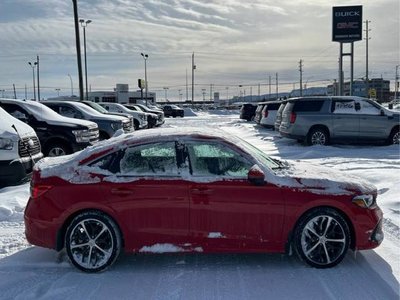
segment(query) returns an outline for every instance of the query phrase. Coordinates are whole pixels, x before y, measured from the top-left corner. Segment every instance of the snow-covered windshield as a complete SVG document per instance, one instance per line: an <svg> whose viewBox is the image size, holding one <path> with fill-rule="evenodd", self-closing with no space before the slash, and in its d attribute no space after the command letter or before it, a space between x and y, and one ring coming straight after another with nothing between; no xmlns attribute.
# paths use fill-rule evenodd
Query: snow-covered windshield
<svg viewBox="0 0 400 300"><path fill-rule="evenodd" d="M101 115L103 114L94 109L84 104L76 102L74 102L73 105L80 110L80 111L89 115Z"/></svg>
<svg viewBox="0 0 400 300"><path fill-rule="evenodd" d="M29 100L27 101L20 101L25 105L23 105L25 109L29 111L37 120L42 120L40 121L47 120L56 120L65 121L65 118L51 109L45 105L34 101Z"/></svg>
<svg viewBox="0 0 400 300"><path fill-rule="evenodd" d="M260 149L245 141L242 139L238 138L236 139L240 140L242 146L251 154L258 160L260 161L266 166L271 169L281 168L280 167L280 166L277 162L277 161L273 159L268 156L262 151Z"/></svg>

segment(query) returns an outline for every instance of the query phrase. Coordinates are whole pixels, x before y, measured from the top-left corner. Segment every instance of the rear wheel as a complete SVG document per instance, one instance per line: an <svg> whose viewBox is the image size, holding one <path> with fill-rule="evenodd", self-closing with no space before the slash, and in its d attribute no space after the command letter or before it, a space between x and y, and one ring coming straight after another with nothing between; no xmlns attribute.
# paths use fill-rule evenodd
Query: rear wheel
<svg viewBox="0 0 400 300"><path fill-rule="evenodd" d="M80 214L73 219L66 232L65 241L66 250L69 258L72 264L79 269L86 272L93 273L103 271L114 263L119 255L121 250L121 235L117 225L110 217L99 212L94 211Z"/></svg>
<svg viewBox="0 0 400 300"><path fill-rule="evenodd" d="M294 247L299 257L311 266L318 268L329 268L334 266L341 262L346 254L350 244L351 236L349 226L345 220L336 210L328 208L320 208L312 211L302 218L295 229L294 236Z"/></svg>
<svg viewBox="0 0 400 300"><path fill-rule="evenodd" d="M329 135L327 131L325 129L321 128L313 128L315 129L311 129L307 136L307 144L310 145L328 145L329 143Z"/></svg>

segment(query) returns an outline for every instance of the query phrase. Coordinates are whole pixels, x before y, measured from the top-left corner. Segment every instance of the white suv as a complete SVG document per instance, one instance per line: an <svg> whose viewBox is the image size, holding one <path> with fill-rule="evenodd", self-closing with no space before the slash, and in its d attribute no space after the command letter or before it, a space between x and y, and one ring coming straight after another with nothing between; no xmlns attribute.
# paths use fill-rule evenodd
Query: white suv
<svg viewBox="0 0 400 300"><path fill-rule="evenodd" d="M105 108L108 111L114 113L126 113L132 115L134 119L134 124L135 130L140 129L147 128L148 124L147 117L146 113L137 111L134 111L127 108L121 104L118 103L100 102L98 104Z"/></svg>
<svg viewBox="0 0 400 300"><path fill-rule="evenodd" d="M6 186L14 184L18 184L28 179L32 171L33 166L37 161L43 157L39 140L34 130L28 125L12 116L0 107L0 171L0 188Z"/></svg>

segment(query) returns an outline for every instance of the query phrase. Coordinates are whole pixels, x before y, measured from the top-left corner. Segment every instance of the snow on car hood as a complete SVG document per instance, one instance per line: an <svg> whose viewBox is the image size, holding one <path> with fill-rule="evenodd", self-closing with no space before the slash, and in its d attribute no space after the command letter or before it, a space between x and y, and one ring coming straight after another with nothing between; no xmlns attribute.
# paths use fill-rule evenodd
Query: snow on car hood
<svg viewBox="0 0 400 300"><path fill-rule="evenodd" d="M277 171L274 177L270 180L279 186L286 186L294 188L306 189L314 193L321 194L334 194L338 195L345 194L355 194L353 193L367 194L376 193L376 187L367 181L359 177L325 167L300 161L296 161L288 164L288 168L284 168Z"/></svg>

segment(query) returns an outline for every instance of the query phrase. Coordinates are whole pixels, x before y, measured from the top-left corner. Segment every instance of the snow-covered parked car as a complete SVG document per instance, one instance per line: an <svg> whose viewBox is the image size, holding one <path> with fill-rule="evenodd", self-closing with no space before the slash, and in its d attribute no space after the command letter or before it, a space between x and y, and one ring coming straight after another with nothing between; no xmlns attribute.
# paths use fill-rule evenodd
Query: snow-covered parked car
<svg viewBox="0 0 400 300"><path fill-rule="evenodd" d="M134 111L127 108L121 104L119 103L99 102L98 104L100 105L108 111L113 113L115 112L119 113L123 113L131 115L134 119L134 128L135 130L147 128L148 126L147 116L146 113L140 111Z"/></svg>
<svg viewBox="0 0 400 300"><path fill-rule="evenodd" d="M39 140L34 130L27 124L13 117L0 107L0 173L0 188L5 186L18 184L28 179L36 162L43 157Z"/></svg>
<svg viewBox="0 0 400 300"><path fill-rule="evenodd" d="M349 249L360 250L376 248L382 241L382 213L376 202L377 192L375 187L360 178L301 162L289 163L268 157L261 151L244 141L231 135L227 137L221 132L210 129L182 128L157 128L116 137L69 156L43 159L35 166L31 186L31 195L25 211L26 238L31 244L60 251L65 247L72 264L85 272L96 272L104 270L115 262L121 251L158 253L163 252L258 252L297 253L300 258L313 267L322 268L332 267L341 262Z"/></svg>

